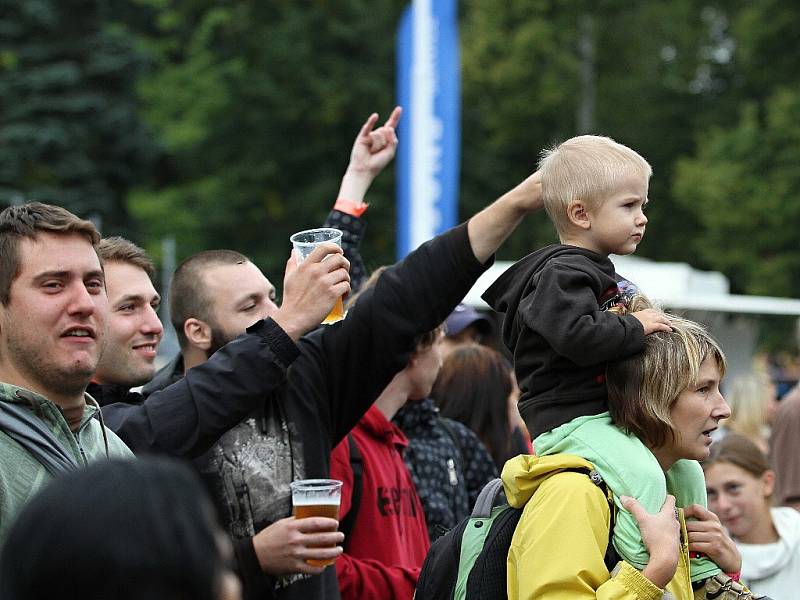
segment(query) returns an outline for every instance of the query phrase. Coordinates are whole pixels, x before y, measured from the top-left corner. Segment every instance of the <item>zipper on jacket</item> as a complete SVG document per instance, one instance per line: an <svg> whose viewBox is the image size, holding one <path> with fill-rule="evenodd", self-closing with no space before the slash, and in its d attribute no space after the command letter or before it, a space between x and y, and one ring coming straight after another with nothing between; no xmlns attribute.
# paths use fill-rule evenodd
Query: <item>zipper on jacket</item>
<svg viewBox="0 0 800 600"><path fill-rule="evenodd" d="M77 445L80 452L81 457L83 461L83 465L86 466L88 465L88 459L79 438L79 432L74 432L73 435L75 439Z"/></svg>
<svg viewBox="0 0 800 600"><path fill-rule="evenodd" d="M455 462L453 458L447 458L447 465L449 480L451 486L458 486L458 480L455 466Z"/></svg>

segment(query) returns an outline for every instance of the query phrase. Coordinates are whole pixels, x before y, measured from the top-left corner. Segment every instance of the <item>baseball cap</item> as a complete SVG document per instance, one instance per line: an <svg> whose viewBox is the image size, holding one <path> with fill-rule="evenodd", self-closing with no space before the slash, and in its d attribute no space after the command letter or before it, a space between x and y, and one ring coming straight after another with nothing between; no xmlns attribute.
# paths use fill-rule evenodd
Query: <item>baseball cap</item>
<svg viewBox="0 0 800 600"><path fill-rule="evenodd" d="M494 326L490 318L480 313L472 307L462 303L455 307L453 311L447 318L445 322L447 336L454 336L459 334L470 325L476 325L481 334L486 335L492 333Z"/></svg>

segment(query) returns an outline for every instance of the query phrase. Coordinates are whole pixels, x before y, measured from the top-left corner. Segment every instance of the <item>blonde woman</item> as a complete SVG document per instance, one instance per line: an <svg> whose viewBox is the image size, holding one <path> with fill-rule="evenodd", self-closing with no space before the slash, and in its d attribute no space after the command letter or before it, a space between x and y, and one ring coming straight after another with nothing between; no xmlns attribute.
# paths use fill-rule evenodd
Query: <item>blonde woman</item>
<svg viewBox="0 0 800 600"><path fill-rule="evenodd" d="M574 470L593 468L590 462L570 454L557 454L546 456L521 456L507 462L502 475L507 498L512 506L525 508L513 536L507 562L507 586L509 599L578 600L584 598L655 600L669 597L682 600L754 598L737 582L741 565L741 556L715 514L698 504L677 507L671 494L658 514L648 514L634 498L621 498L624 509L634 514L650 559L641 571L626 561L619 561L615 567L605 566L612 517L606 494L585 475ZM630 443L640 443L649 449L663 474L657 479L641 481L641 485L664 486L676 496L680 490L670 489L668 471L680 461L707 459L711 443L710 432L731 413L718 387L725 370L725 357L718 345L699 324L671 316L672 332L660 332L647 336L644 352L609 365L607 375L610 412L615 424L630 433ZM689 553L703 553L725 571L694 585L690 582Z"/></svg>

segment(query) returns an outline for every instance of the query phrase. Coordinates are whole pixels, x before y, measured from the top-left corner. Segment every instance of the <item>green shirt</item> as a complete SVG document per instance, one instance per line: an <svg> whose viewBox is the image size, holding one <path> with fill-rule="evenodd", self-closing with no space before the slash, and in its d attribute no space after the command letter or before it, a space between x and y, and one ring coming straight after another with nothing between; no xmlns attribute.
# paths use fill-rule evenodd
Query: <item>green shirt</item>
<svg viewBox="0 0 800 600"><path fill-rule="evenodd" d="M94 400L87 393L86 406L80 424L75 432L71 431L67 421L57 405L43 397L26 389L0 382L0 401L14 403L29 409L42 420L64 448L72 454L77 464L82 465L104 458L124 458L134 456L118 436L106 428L107 450L103 434L103 425L94 416L99 410ZM48 483L52 475L27 451L4 431L0 430L0 543L4 540L14 517L31 498Z"/></svg>

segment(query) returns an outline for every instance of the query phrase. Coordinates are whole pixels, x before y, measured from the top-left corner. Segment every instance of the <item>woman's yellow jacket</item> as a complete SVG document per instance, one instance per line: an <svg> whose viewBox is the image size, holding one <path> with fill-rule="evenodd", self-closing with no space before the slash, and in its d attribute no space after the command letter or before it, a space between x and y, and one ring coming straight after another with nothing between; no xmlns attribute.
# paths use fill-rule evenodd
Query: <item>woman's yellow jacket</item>
<svg viewBox="0 0 800 600"><path fill-rule="evenodd" d="M575 600L586 599L619 600L695 600L706 594L695 595L689 577L689 561L687 537L682 511L678 510L682 532L682 550L676 574L665 590L657 587L632 566L624 562L619 563L611 575L603 562L609 538L610 516L609 504L602 488L594 484L585 474L564 470L579 468L593 469L591 463L577 456L563 454L538 457L527 455L517 456L506 463L502 475L506 496L512 506L525 509L514 534L508 556L508 599Z"/></svg>

